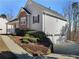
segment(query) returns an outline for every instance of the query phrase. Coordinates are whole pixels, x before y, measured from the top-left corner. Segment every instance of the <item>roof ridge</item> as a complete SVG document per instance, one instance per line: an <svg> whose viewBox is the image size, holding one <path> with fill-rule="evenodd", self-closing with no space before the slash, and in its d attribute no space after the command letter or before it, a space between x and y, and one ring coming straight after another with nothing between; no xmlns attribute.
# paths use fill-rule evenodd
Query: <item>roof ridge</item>
<svg viewBox="0 0 79 59"><path fill-rule="evenodd" d="M39 3L34 1L35 0L30 1L35 4L48 12L50 13L48 14L50 14L57 17L62 19L66 21L65 17L63 15L52 9L50 9L47 7ZM46 12L45 11L45 13L46 13Z"/></svg>
<svg viewBox="0 0 79 59"><path fill-rule="evenodd" d="M39 3L34 1L35 0L32 0L33 3L37 4L42 7L49 10L50 11L59 15L63 17L64 17L64 16L56 11L49 8Z"/></svg>

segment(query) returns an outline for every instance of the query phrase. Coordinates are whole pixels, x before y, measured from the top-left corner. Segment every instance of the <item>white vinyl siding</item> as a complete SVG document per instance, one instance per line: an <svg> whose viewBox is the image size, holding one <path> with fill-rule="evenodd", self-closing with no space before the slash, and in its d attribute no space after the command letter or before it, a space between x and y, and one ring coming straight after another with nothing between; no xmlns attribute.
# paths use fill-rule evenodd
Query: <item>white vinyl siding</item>
<svg viewBox="0 0 79 59"><path fill-rule="evenodd" d="M54 36L53 39L55 40L59 39L59 37L62 32L63 27L65 27L67 23L66 21L53 17L45 14L43 14L43 26L42 24L43 27L42 28L45 33L49 35L57 35L59 36Z"/></svg>
<svg viewBox="0 0 79 59"><path fill-rule="evenodd" d="M27 11L28 9L31 13L29 21L30 19L30 29L40 31L42 31L42 12L38 10L41 10L33 4L28 4L26 8L27 8ZM39 14L39 18L38 20L38 16ZM34 16L34 20L33 18Z"/></svg>
<svg viewBox="0 0 79 59"><path fill-rule="evenodd" d="M7 32L7 31L6 28L7 30L6 23L8 22L6 18L0 18L0 34L6 34Z"/></svg>

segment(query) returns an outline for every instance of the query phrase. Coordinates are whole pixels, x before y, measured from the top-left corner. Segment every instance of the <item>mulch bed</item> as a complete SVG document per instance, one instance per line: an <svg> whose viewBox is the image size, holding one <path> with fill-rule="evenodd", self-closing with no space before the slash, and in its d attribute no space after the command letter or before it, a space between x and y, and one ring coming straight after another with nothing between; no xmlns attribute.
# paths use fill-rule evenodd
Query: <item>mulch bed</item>
<svg viewBox="0 0 79 59"><path fill-rule="evenodd" d="M36 54L41 54L43 55L46 54L44 55L48 54L48 50L50 50L48 48L42 45L40 45L36 43L30 43L28 44L24 44L23 47L24 49L31 53ZM30 52L29 50L30 48Z"/></svg>
<svg viewBox="0 0 79 59"><path fill-rule="evenodd" d="M32 43L24 44L26 43L21 43L20 39L23 37L20 36L15 36L14 35L15 39L14 41L27 51L30 53L34 54L43 55L47 55L49 50L49 48L48 48L43 45L36 43Z"/></svg>
<svg viewBox="0 0 79 59"><path fill-rule="evenodd" d="M21 44L21 43L20 39L23 37L19 36L15 36L15 42L19 44Z"/></svg>

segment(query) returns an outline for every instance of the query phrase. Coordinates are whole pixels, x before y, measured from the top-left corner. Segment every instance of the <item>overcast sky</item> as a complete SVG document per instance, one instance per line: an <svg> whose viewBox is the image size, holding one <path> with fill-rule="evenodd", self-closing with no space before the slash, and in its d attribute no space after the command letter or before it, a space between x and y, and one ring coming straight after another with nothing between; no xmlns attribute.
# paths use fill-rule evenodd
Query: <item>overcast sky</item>
<svg viewBox="0 0 79 59"><path fill-rule="evenodd" d="M22 7L26 4L27 0L0 0L0 14L6 13L7 14L11 14L15 17L18 13L21 7ZM63 14L63 8L66 4L67 5L68 2L71 1L79 1L79 0L33 0L36 1L38 3L39 3L47 7L51 7L51 9L52 9L62 14Z"/></svg>

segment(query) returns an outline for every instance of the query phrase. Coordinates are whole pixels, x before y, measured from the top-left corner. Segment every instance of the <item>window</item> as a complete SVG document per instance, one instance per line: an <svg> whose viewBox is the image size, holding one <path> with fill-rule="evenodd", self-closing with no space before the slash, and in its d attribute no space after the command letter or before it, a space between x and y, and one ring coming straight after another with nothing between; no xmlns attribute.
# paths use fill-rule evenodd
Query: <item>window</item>
<svg viewBox="0 0 79 59"><path fill-rule="evenodd" d="M40 18L39 14L38 16L33 16L33 25L35 23L39 23Z"/></svg>
<svg viewBox="0 0 79 59"><path fill-rule="evenodd" d="M39 22L40 16L38 14L38 24Z"/></svg>
<svg viewBox="0 0 79 59"><path fill-rule="evenodd" d="M26 17L21 17L20 21L21 25L25 25L26 23Z"/></svg>

